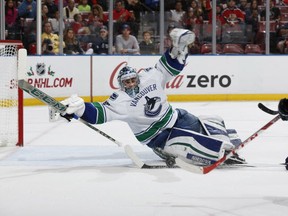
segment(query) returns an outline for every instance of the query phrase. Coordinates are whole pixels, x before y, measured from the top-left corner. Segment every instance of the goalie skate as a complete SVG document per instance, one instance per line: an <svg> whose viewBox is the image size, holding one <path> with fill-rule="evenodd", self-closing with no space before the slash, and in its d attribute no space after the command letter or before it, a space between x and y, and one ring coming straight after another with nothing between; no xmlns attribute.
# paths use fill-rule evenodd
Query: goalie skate
<svg viewBox="0 0 288 216"><path fill-rule="evenodd" d="M165 152L160 148L157 147L153 149L154 153L164 160L167 166L168 167L170 168L174 166L175 164L175 156L171 154L169 154Z"/></svg>
<svg viewBox="0 0 288 216"><path fill-rule="evenodd" d="M229 165L246 164L248 163L244 160L246 159L241 158L236 152L235 155L232 156L223 163L225 165Z"/></svg>

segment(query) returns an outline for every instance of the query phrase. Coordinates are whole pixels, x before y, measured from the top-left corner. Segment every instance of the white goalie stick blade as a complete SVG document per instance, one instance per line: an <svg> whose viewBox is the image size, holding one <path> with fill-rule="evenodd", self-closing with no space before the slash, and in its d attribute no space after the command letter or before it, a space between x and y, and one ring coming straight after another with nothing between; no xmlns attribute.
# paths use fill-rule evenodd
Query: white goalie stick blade
<svg viewBox="0 0 288 216"><path fill-rule="evenodd" d="M130 145L125 145L124 148L125 152L128 156L138 168L141 168L139 169L143 168L144 164L144 163L135 153L132 149Z"/></svg>
<svg viewBox="0 0 288 216"><path fill-rule="evenodd" d="M179 158L176 158L175 161L177 165L178 166L183 169L190 172L198 174L204 174L203 167L194 165L192 164L190 164L186 162Z"/></svg>
<svg viewBox="0 0 288 216"><path fill-rule="evenodd" d="M178 168L177 166L169 167L166 165L150 165L143 162L135 153L130 145L125 145L124 148L126 155L128 155L128 156L138 168L143 169L155 169L172 168Z"/></svg>

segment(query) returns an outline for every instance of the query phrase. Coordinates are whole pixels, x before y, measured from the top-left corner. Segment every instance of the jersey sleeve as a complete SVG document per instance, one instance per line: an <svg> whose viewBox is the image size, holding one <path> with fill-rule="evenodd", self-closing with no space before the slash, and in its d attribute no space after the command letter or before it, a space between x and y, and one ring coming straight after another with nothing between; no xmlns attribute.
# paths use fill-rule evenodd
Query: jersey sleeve
<svg viewBox="0 0 288 216"><path fill-rule="evenodd" d="M180 74L182 71L185 65L184 64L180 64L177 59L172 59L169 53L169 49L167 49L167 50L162 56L156 64L155 68L159 71L158 77L159 76L160 76L162 81L162 87L164 88L167 82L168 82L176 76Z"/></svg>
<svg viewBox="0 0 288 216"><path fill-rule="evenodd" d="M125 99L125 97L121 96L122 92L118 92L118 93L114 92L109 98L109 99L104 102L85 103L85 110L81 118L86 121L92 124L103 124L103 123L115 120L124 120L127 116L128 114L125 101L123 102Z"/></svg>

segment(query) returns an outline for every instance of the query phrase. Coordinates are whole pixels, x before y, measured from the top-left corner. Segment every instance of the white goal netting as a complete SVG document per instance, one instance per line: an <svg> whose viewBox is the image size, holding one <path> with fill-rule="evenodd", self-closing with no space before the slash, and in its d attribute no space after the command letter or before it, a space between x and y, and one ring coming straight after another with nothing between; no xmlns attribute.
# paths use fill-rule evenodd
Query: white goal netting
<svg viewBox="0 0 288 216"><path fill-rule="evenodd" d="M6 43L0 42L0 78L1 76L0 83L0 147L6 146L10 146L18 144L19 140L19 117L18 96L17 73L17 58L18 44Z"/></svg>

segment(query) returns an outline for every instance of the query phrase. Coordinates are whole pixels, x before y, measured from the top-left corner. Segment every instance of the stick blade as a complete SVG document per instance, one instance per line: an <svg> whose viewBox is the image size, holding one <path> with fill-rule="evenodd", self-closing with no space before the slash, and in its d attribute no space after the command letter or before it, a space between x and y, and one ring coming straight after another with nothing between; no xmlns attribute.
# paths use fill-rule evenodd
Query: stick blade
<svg viewBox="0 0 288 216"><path fill-rule="evenodd" d="M178 166L183 169L189 172L195 173L198 174L207 174L204 171L203 167L199 166L198 166L191 164L188 163L179 158L176 158L175 161Z"/></svg>
<svg viewBox="0 0 288 216"><path fill-rule="evenodd" d="M277 115L278 113L278 111L274 110L272 110L264 105L265 104L259 103L258 104L258 108L267 113L271 115Z"/></svg>
<svg viewBox="0 0 288 216"><path fill-rule="evenodd" d="M130 145L125 145L124 148L125 152L128 156L134 163L137 167L141 169L141 168L145 168L144 165L145 165L142 160L140 160L138 156L135 154Z"/></svg>

